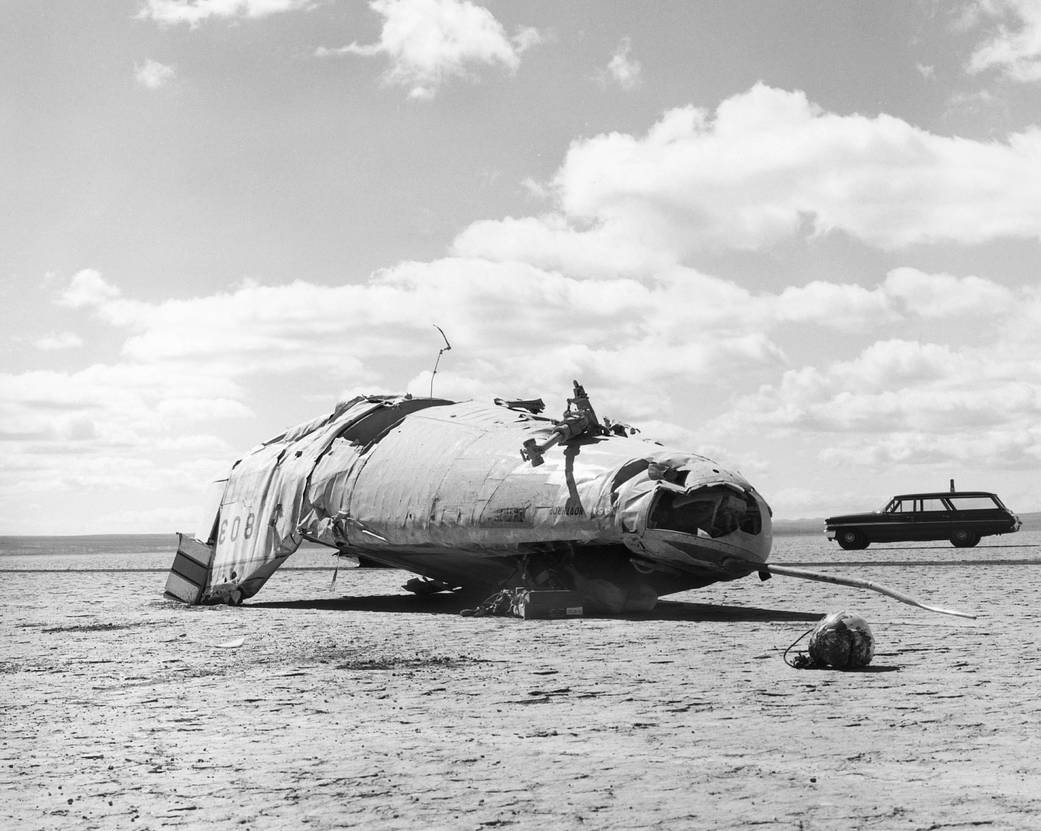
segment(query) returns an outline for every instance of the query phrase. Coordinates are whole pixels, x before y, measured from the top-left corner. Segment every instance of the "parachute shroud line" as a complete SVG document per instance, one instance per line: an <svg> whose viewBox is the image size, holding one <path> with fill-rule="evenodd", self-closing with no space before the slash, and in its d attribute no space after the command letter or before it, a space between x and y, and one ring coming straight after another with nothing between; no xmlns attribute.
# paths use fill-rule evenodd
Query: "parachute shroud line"
<svg viewBox="0 0 1041 831"><path fill-rule="evenodd" d="M976 619L976 615L957 610L944 608L924 603L913 598L903 593L871 581L845 577L840 577L771 564L756 565L758 571L773 574L870 590L890 597L908 605L936 613L972 619Z"/></svg>

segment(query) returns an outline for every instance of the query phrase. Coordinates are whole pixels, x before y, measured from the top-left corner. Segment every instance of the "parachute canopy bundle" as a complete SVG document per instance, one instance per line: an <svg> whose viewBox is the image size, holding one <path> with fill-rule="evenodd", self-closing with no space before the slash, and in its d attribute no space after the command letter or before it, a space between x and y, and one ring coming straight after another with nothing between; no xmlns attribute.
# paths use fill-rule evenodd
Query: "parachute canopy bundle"
<svg viewBox="0 0 1041 831"><path fill-rule="evenodd" d="M809 633L810 637L808 650L809 654L799 653L790 662L785 652L785 660L792 666L800 669L809 668L857 669L869 665L874 655L874 636L866 620L861 616L845 611L838 611L827 615L809 632L800 637L795 644Z"/></svg>

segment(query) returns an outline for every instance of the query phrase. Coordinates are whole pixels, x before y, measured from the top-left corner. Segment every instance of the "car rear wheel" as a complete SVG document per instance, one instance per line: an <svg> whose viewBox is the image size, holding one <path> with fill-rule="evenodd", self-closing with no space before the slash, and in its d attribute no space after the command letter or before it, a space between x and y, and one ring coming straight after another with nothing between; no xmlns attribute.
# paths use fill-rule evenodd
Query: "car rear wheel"
<svg viewBox="0 0 1041 831"><path fill-rule="evenodd" d="M839 544L843 549L850 550L859 550L868 547L868 542L864 534L860 531L856 529L841 529L836 533L836 538Z"/></svg>
<svg viewBox="0 0 1041 831"><path fill-rule="evenodd" d="M953 531L950 540L955 547L973 547L980 541L980 536L976 532L963 528L958 528Z"/></svg>

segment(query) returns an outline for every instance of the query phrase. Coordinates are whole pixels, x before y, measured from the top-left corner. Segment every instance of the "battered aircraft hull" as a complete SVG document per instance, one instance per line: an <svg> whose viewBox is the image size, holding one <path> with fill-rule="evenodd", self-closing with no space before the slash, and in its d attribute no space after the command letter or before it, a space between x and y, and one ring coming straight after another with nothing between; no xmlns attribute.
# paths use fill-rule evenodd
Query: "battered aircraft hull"
<svg viewBox="0 0 1041 831"><path fill-rule="evenodd" d="M510 406L430 399L367 397L344 404L331 415L299 427L256 448L235 464L222 490L214 522L197 539L212 551L205 578L192 602L237 602L254 594L305 538L446 584L479 593L514 587L567 589L581 593L587 608L615 612L651 609L659 596L745 575L766 562L771 546L770 509L747 480L704 457L639 439L595 422L589 406L558 421Z"/></svg>

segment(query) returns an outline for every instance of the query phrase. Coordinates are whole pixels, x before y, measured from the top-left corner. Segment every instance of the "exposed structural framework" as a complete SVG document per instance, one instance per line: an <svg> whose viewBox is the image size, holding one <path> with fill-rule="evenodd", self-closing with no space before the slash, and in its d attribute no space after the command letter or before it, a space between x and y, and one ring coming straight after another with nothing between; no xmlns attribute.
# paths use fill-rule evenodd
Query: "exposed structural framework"
<svg viewBox="0 0 1041 831"><path fill-rule="evenodd" d="M456 403L445 399L371 396L353 399L327 416L299 426L259 446L237 462L224 482L212 524L193 540L184 540L167 592L188 602L238 602L255 594L304 538L421 575L442 585L492 591L512 587L567 589L580 593L587 608L614 611L651 609L659 596L749 574L765 563L771 546L770 510L755 489L742 477L701 456L637 438L628 426L599 420L579 383L561 420L543 417L541 400Z"/></svg>
<svg viewBox="0 0 1041 831"><path fill-rule="evenodd" d="M305 539L422 576L406 586L421 593L459 588L485 594L509 590L570 591L586 610L613 613L651 610L660 596L758 573L763 578L778 574L870 589L932 611L960 614L926 605L874 583L767 565L771 544L771 511L750 482L705 457L638 438L631 426L598 419L583 387L577 382L562 419L544 418L542 400L496 400L489 404L429 398L366 396L341 404L329 415L298 426L262 444L234 464L228 478L215 483L213 507L201 532L182 538L165 591L186 603L238 603L254 595Z"/></svg>

